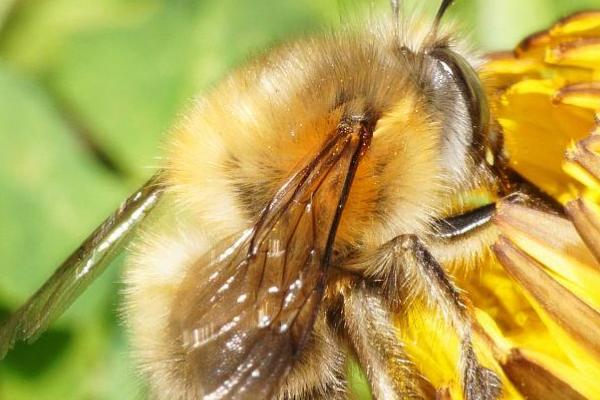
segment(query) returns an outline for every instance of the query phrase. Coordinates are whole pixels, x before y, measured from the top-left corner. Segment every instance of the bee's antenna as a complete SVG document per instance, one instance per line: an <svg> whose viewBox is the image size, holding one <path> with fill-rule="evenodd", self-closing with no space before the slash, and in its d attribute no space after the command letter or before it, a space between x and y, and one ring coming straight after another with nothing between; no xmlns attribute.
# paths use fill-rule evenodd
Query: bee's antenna
<svg viewBox="0 0 600 400"><path fill-rule="evenodd" d="M436 39L441 21L449 7L454 3L454 0L442 0L442 1L436 14L431 30L428 35L426 42L430 44Z"/></svg>
<svg viewBox="0 0 600 400"><path fill-rule="evenodd" d="M434 22L433 31L434 36L437 32L441 21L447 10L454 2L454 0L442 0L442 1L436 15Z"/></svg>
<svg viewBox="0 0 600 400"><path fill-rule="evenodd" d="M397 39L399 40L400 18L400 9L401 3L400 5L401 0L390 0L391 9L392 9L395 34Z"/></svg>
<svg viewBox="0 0 600 400"><path fill-rule="evenodd" d="M390 3L395 20L398 20L399 16L400 2L399 0L390 0Z"/></svg>
<svg viewBox="0 0 600 400"><path fill-rule="evenodd" d="M449 7L454 3L454 0L442 0L442 3L441 3L437 13L435 21L438 25L441 20Z"/></svg>

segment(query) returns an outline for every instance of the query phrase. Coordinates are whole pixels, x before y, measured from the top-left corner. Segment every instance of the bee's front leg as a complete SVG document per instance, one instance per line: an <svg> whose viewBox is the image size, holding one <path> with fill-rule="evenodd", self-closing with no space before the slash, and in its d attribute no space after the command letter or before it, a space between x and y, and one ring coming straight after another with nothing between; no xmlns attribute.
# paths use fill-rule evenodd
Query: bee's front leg
<svg viewBox="0 0 600 400"><path fill-rule="evenodd" d="M492 371L485 368L479 363L473 349L471 338L471 319L459 291L441 266L420 239L414 235L400 235L360 261L364 265L369 265L372 280L378 285L381 296L390 310L401 311L411 297L417 296L423 299L433 309L437 310L443 318L459 335L461 346L461 354L459 367L465 398L469 400L491 400L499 397L501 390L500 380Z"/></svg>

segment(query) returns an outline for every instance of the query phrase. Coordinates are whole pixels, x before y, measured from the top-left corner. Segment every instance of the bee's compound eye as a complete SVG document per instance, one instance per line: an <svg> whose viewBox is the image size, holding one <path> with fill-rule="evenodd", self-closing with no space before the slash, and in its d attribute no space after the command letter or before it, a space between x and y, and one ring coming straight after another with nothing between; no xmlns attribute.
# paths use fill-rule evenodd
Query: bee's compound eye
<svg viewBox="0 0 600 400"><path fill-rule="evenodd" d="M456 80L454 72L447 63L438 59L434 58L433 60L431 82L432 87L435 91L444 90L455 86Z"/></svg>
<svg viewBox="0 0 600 400"><path fill-rule="evenodd" d="M431 82L432 89L441 96L446 97L439 100L443 102L447 102L452 100L459 101L463 106L466 116L470 120L471 132L470 143L483 156L485 140L489 126L490 117L487 100L482 85L476 72L464 57L448 48L442 47L432 49L428 54L433 63Z"/></svg>

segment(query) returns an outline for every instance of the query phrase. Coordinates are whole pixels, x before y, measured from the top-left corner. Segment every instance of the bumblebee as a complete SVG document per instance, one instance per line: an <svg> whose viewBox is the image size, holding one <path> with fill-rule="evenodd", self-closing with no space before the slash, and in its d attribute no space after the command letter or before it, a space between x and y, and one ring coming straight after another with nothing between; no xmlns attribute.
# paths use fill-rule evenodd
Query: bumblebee
<svg viewBox="0 0 600 400"><path fill-rule="evenodd" d="M473 309L449 273L448 265L459 268L483 257L498 238L498 230L491 222L497 211L496 202L526 204L562 215L562 205L512 168L504 145L502 128L490 111L486 88L477 74L482 61L468 51L467 46L442 19L452 0L443 0L431 24L402 15L400 4L392 1L392 18L358 28L350 27L337 33L286 44L232 74L208 94L199 99L173 129L167 142L164 167L102 224L0 331L0 356L18 340L28 339L42 332L104 268L138 225L144 222L126 271L125 313L136 358L155 398L166 399L346 398L345 364L350 356L363 367L373 396L378 399L431 398L444 395L419 372L399 337L395 318L421 306L433 311L459 342L457 372L465 400L496 399L503 395L500 376L480 360L473 345ZM474 192L488 200L487 204L469 209Z"/></svg>

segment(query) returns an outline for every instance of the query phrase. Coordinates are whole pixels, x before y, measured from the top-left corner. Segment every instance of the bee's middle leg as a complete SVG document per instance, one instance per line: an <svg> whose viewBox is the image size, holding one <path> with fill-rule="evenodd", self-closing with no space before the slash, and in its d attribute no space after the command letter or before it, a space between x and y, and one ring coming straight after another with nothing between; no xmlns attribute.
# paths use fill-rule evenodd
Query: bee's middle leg
<svg viewBox="0 0 600 400"><path fill-rule="evenodd" d="M468 241L470 236L475 236L476 245L470 246L460 246L463 252L472 252L474 247L481 247L492 243L483 243L492 240L484 232L491 226L490 222L496 210L493 204L447 220L440 221L444 228L438 236L428 237L428 246L417 236L408 234L398 236L370 254L364 255L346 266L348 270L361 271L378 291L380 297L388 310L400 312L410 303L410 299L417 296L423 299L429 307L436 310L457 333L461 342L461 354L459 367L466 400L490 400L498 398L500 394L500 381L494 373L480 365L474 352L471 337L471 317L459 291L441 265L428 247L443 249L440 253L448 253L448 247L455 249L457 243ZM459 255L454 253L451 258Z"/></svg>
<svg viewBox="0 0 600 400"><path fill-rule="evenodd" d="M391 340L399 340L384 325L391 326L391 313L400 311L410 303L410 297L418 296L426 301L427 305L437 310L444 319L457 332L461 343L459 367L466 400L496 400L501 395L501 382L495 373L480 364L473 349L471 328L472 318L459 291L436 257L446 262L479 254L495 241L498 233L491 223L497 209L497 204L489 204L463 214L438 221L438 228L435 233L427 238L427 244L415 235L400 235L373 252L350 262L342 268L359 273L367 278L371 285L371 290L357 288L350 296L351 302L346 302L346 314L355 307L351 317L356 321L363 320L363 326L354 326L354 346L362 363L373 363L379 350L377 344L387 336ZM505 197L502 201L540 206L540 201L520 192L516 192ZM405 366L411 364L400 344L392 348L397 360L402 359ZM379 326L377 335L367 332L370 325ZM373 387L378 382L370 382ZM361 349L360 343L365 344Z"/></svg>
<svg viewBox="0 0 600 400"><path fill-rule="evenodd" d="M406 301L407 296L414 295L421 297L433 309L437 309L446 322L452 326L459 336L461 344L460 371L465 396L466 400L491 400L499 397L501 385L499 379L492 371L485 368L478 361L473 349L471 337L471 317L459 291L438 261L433 256L422 241L414 235L401 235L390 242L381 249L383 253L378 256L391 260L387 270L388 276L384 278L382 283L387 292L384 296L388 299L391 308L402 307L399 302ZM398 290L395 294L392 289Z"/></svg>

